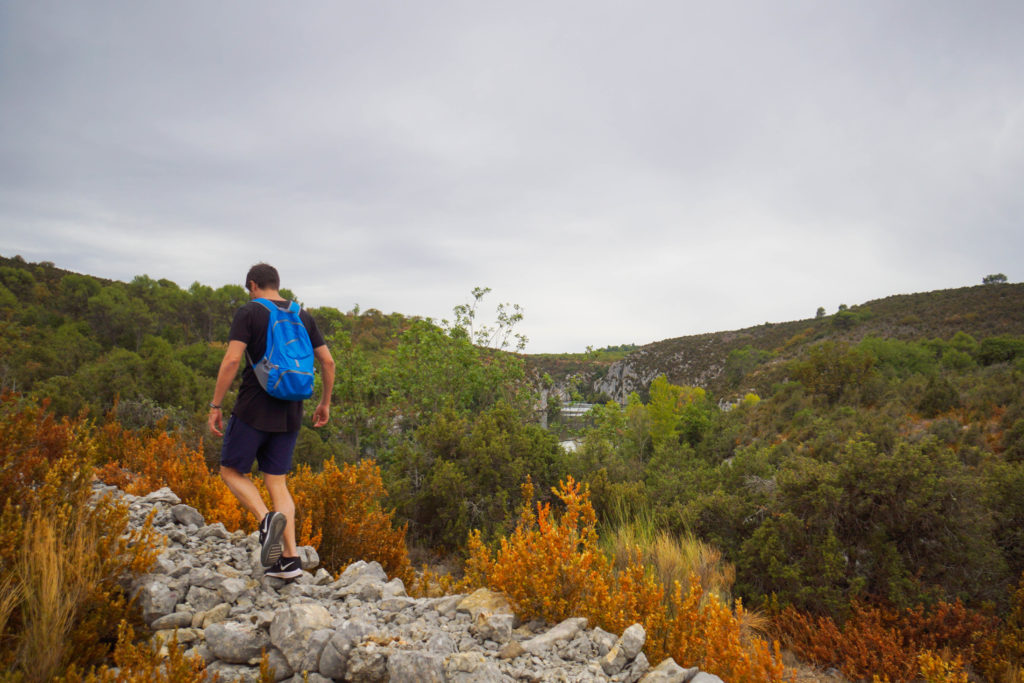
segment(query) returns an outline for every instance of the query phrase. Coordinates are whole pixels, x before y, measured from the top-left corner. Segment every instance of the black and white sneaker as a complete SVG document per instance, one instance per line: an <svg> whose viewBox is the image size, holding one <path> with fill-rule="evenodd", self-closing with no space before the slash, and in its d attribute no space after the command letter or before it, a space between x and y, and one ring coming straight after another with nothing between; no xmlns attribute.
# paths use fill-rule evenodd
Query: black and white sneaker
<svg viewBox="0 0 1024 683"><path fill-rule="evenodd" d="M261 547L260 561L263 566L268 567L274 564L280 558L283 548L281 540L286 524L286 516L281 513L272 511L267 513L261 522L259 528L259 539Z"/></svg>
<svg viewBox="0 0 1024 683"><path fill-rule="evenodd" d="M301 560L297 557L280 557L272 566L264 572L265 576L269 576L284 579L291 579L300 576L302 572L301 567Z"/></svg>

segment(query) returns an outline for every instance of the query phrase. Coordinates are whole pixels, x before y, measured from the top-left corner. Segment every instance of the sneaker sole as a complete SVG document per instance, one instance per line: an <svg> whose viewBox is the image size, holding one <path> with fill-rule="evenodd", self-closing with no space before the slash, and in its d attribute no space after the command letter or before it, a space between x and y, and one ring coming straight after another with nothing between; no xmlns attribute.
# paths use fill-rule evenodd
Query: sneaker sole
<svg viewBox="0 0 1024 683"><path fill-rule="evenodd" d="M275 513L271 519L266 539L261 548L261 563L264 567L268 567L272 565L278 560L282 553L283 549L281 541L286 522L285 516L280 513Z"/></svg>
<svg viewBox="0 0 1024 683"><path fill-rule="evenodd" d="M289 579L296 578L302 575L301 569L297 569L295 570L286 571L278 572L266 572L265 576L273 577L283 579Z"/></svg>

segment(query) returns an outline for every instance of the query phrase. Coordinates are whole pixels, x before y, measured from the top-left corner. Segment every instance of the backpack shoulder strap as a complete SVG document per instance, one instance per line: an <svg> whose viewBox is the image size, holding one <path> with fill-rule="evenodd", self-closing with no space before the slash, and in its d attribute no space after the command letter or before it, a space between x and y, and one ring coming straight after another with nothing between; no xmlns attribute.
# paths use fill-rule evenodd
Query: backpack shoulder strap
<svg viewBox="0 0 1024 683"><path fill-rule="evenodd" d="M265 298L255 298L250 301L260 304L266 308L272 313L273 313L275 309L280 310L271 301Z"/></svg>
<svg viewBox="0 0 1024 683"><path fill-rule="evenodd" d="M251 302L260 304L267 309L270 316L270 323L272 324L274 320L274 313L280 310L269 300L265 298L255 298L251 300ZM247 348L245 354L250 366L254 366L255 364L252 359ZM269 345L270 341L268 333L267 345Z"/></svg>

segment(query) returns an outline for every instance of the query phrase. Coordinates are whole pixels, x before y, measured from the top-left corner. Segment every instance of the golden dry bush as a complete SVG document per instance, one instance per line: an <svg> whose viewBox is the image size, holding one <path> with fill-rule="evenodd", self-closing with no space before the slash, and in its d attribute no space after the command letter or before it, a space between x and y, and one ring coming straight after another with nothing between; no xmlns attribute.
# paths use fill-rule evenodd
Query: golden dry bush
<svg viewBox="0 0 1024 683"><path fill-rule="evenodd" d="M633 623L642 623L648 634L644 652L653 663L670 656L685 666L696 665L727 680L742 683L782 681L785 673L777 643L773 646L744 632L743 606L737 602L735 613L712 594L706 598L696 575L691 576L686 594L676 581L674 594L666 601L664 589L651 569L642 564L639 549L634 548L632 560L619 571L599 547L596 520L587 489L570 478L552 491L565 507L558 515L548 503L533 505L533 485L528 481L523 487L524 504L515 530L492 551L484 545L478 532L471 534L465 577L459 588L487 587L505 593L523 619L539 618L554 622L573 616L586 616L591 624L619 634Z"/></svg>
<svg viewBox="0 0 1024 683"><path fill-rule="evenodd" d="M176 634L166 646L166 654L161 652L153 643L146 641L136 641L134 630L127 622L123 621L119 625L117 643L113 653L114 667L104 666L92 669L88 674L83 675L74 667L61 679L61 683L203 683L210 680L204 660L197 655L186 657L177 641Z"/></svg>
<svg viewBox="0 0 1024 683"><path fill-rule="evenodd" d="M731 591L736 574L734 565L724 560L721 551L691 534L675 535L663 529L656 529L647 520L635 520L619 525L611 530L605 545L611 551L616 569L624 569L637 560L654 569L658 579L663 586L672 586L676 581L686 584L692 575L696 575L706 595L713 593L722 601L731 601Z"/></svg>
<svg viewBox="0 0 1024 683"><path fill-rule="evenodd" d="M747 683L759 681L783 681L786 675L779 645L751 635L744 627L744 609L740 601L736 601L734 610L713 594L705 595L698 578L692 575L685 591L680 583L676 582L669 601L669 609L653 617L648 628L648 658L656 662L668 656L688 666L695 665L726 680Z"/></svg>
<svg viewBox="0 0 1024 683"><path fill-rule="evenodd" d="M963 666L963 662L961 656L956 656L951 660L938 653L928 650L920 652L917 659L920 675L925 683L968 683L968 675Z"/></svg>
<svg viewBox="0 0 1024 683"><path fill-rule="evenodd" d="M466 565L464 585L485 585L505 593L523 618L558 621L569 616L586 615L592 605L608 605L611 592L612 569L610 561L598 547L595 516L587 491L571 478L552 492L566 505L561 515L555 516L550 503L539 504L533 509L533 486L529 480L523 486L522 494L524 502L516 528L509 537L500 539L500 548L493 554L483 543L478 531L472 532L468 545L469 555Z"/></svg>
<svg viewBox="0 0 1024 683"><path fill-rule="evenodd" d="M339 469L332 461L326 461L322 470L315 472L307 466L299 465L289 479L290 489L295 500L297 533L300 539L319 540L318 553L327 569L336 573L355 560L378 561L389 576L401 578L405 583L412 583L412 572L405 540L405 526L394 528L394 512L384 509L382 502L386 495L379 467L371 461L365 460L355 465L345 464Z"/></svg>

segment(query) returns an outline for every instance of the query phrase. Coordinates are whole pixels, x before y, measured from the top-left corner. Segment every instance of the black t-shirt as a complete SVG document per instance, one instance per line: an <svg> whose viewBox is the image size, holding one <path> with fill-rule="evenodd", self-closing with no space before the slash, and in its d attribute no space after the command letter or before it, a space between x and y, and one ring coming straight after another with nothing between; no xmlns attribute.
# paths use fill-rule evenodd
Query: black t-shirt
<svg viewBox="0 0 1024 683"><path fill-rule="evenodd" d="M236 312L229 333L229 340L246 342L246 361L237 398L232 414L253 428L269 432L287 432L296 431L301 427L302 413L302 401L287 401L273 397L262 388L251 366L252 362L258 362L265 354L267 331L271 313L260 303L250 301ZM313 349L325 344L323 337L315 322L306 310L302 309L299 315L309 335ZM280 309L287 309L290 301L272 300Z"/></svg>

